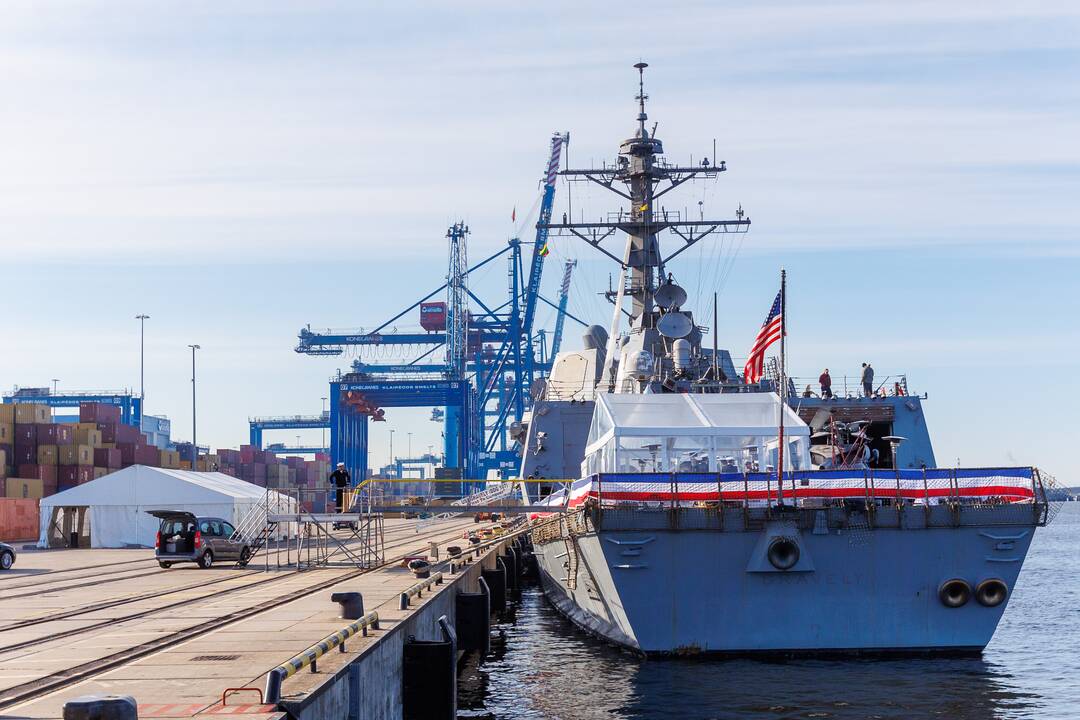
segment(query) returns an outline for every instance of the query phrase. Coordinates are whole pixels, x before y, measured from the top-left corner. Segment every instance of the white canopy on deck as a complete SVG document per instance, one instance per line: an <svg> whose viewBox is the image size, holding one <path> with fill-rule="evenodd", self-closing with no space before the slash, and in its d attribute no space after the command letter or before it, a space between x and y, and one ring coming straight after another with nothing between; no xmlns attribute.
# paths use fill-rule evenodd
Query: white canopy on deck
<svg viewBox="0 0 1080 720"><path fill-rule="evenodd" d="M785 469L809 468L809 428L790 407L782 405L777 395L770 393L693 394L622 394L600 393L597 400L582 470L584 476L597 473L684 472L740 472L744 470L762 470L777 463L778 431L781 408L784 414Z"/></svg>

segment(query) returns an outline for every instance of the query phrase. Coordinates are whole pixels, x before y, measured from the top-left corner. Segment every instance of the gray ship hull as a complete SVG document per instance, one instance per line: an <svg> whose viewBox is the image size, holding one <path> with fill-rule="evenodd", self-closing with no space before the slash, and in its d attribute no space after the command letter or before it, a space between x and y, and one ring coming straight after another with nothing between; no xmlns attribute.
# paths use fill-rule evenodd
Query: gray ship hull
<svg viewBox="0 0 1080 720"><path fill-rule="evenodd" d="M938 596L943 583L958 577L974 588L991 577L1004 582L1011 596L1037 522L1031 505L993 508L905 507L902 514L891 508L864 524L859 519L817 515L755 521L742 510L728 509L722 519L716 509L645 510L623 509L577 513L577 532L566 533L575 523L562 521L563 531L534 533L535 548L545 595L563 613L587 632L645 655L716 653L723 654L977 654L989 643L1008 601L989 608L972 596L960 607L947 607ZM794 538L800 549L798 564L788 570L778 570L766 559L769 542L779 536Z"/></svg>

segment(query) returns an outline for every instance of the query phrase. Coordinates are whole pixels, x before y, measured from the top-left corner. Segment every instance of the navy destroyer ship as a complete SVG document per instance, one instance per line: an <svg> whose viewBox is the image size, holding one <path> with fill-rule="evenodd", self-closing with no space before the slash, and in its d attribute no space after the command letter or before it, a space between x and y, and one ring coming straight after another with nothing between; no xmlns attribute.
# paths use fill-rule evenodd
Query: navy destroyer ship
<svg viewBox="0 0 1080 720"><path fill-rule="evenodd" d="M714 156L683 167L664 160L662 143L647 125L644 64L639 62L638 113L635 134L621 143L615 161L597 168L561 170L564 178L595 183L618 196L623 209L594 221L566 217L547 225L551 234L577 237L614 260L621 279L608 295L614 307L610 327L590 326L582 350L560 353L522 428L522 478L559 480L541 500L554 512L533 516L532 536L545 594L557 608L585 631L641 654L755 653L978 654L988 644L1009 601L1035 529L1050 521L1049 477L1034 468L938 468L919 397L901 376L866 394L841 392L832 398L803 397L775 360L759 379L738 374L729 352L718 347L714 301L711 338L670 269L672 259L707 237L748 231L751 220L739 209L731 220L711 220L665 209L667 193L694 179L714 179L728 168ZM620 251L601 243L626 235ZM662 248L661 233L675 242Z"/></svg>

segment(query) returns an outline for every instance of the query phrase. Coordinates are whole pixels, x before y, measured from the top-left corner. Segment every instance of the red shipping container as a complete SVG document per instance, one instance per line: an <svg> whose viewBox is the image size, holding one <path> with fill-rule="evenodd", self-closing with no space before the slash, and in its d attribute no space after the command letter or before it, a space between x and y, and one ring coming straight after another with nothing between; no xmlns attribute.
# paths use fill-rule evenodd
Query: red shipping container
<svg viewBox="0 0 1080 720"><path fill-rule="evenodd" d="M122 461L121 453L118 449L100 448L94 450L94 466L110 469L120 469Z"/></svg>
<svg viewBox="0 0 1080 720"><path fill-rule="evenodd" d="M219 449L217 452L222 465L236 465L240 464L240 452L232 449Z"/></svg>
<svg viewBox="0 0 1080 720"><path fill-rule="evenodd" d="M40 445L71 445L74 441L74 434L72 426L64 424L49 423L51 424L36 424L36 429L37 443Z"/></svg>
<svg viewBox="0 0 1080 720"><path fill-rule="evenodd" d="M241 445L239 452L240 460L241 465L255 463L255 456L256 447L249 445Z"/></svg>
<svg viewBox="0 0 1080 720"><path fill-rule="evenodd" d="M116 430L117 425L113 423L97 423L97 427L101 434L103 443L117 443Z"/></svg>
<svg viewBox="0 0 1080 720"><path fill-rule="evenodd" d="M121 455L121 464L123 468L137 463L137 457L136 452L141 446L134 443L117 443L117 449Z"/></svg>
<svg viewBox="0 0 1080 720"><path fill-rule="evenodd" d="M73 465L66 465L64 466L58 466L57 482L67 484L82 484L90 481L94 479L93 466Z"/></svg>
<svg viewBox="0 0 1080 720"><path fill-rule="evenodd" d="M445 302L440 301L438 302L425 302L420 304L420 324L422 328L428 331L438 331L445 330L446 326L446 321L447 307Z"/></svg>
<svg viewBox="0 0 1080 720"><path fill-rule="evenodd" d="M136 464L156 467L160 465L160 450L155 446L139 447L135 450Z"/></svg>
<svg viewBox="0 0 1080 720"><path fill-rule="evenodd" d="M134 426L126 424L117 424L115 430L116 440L115 442L119 443L123 442L130 443L146 444L146 437Z"/></svg>
<svg viewBox="0 0 1080 720"><path fill-rule="evenodd" d="M56 482L58 478L57 466L51 465L22 464L18 466L18 476L26 479L36 478L41 479L43 483Z"/></svg>
<svg viewBox="0 0 1080 720"><path fill-rule="evenodd" d="M119 423L121 418L121 409L117 406L98 403L82 403L80 406L80 422Z"/></svg>
<svg viewBox="0 0 1080 720"><path fill-rule="evenodd" d="M33 424L16 423L14 427L14 441L16 445L37 444L37 425Z"/></svg>

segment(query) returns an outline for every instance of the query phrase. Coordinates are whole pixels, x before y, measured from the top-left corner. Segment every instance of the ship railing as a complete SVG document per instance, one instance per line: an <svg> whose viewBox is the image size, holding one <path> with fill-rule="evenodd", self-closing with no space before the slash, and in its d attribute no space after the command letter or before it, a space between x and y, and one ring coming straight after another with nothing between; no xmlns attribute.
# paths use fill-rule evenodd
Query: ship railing
<svg viewBox="0 0 1080 720"><path fill-rule="evenodd" d="M876 375L873 390L875 397L887 396L885 397L907 396L911 395L906 374L891 374L881 377ZM845 399L854 399L864 397L863 389L860 377L842 375L832 377L831 389L835 398ZM794 393L791 399L795 401L804 396L807 387L809 387L812 399L820 397L820 386L818 376L788 376L789 390Z"/></svg>
<svg viewBox="0 0 1080 720"><path fill-rule="evenodd" d="M595 389L585 376L584 372L580 381L565 381L547 380L544 387L542 399L565 401L573 400L579 402L595 400Z"/></svg>

